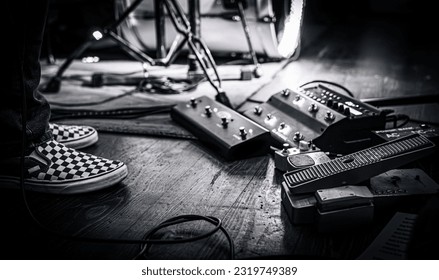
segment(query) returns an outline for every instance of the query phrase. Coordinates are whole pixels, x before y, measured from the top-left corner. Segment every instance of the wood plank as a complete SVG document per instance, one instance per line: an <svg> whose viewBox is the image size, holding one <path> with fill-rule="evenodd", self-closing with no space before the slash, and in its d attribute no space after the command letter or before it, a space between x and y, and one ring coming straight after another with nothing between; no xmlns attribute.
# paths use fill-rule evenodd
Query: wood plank
<svg viewBox="0 0 439 280"><path fill-rule="evenodd" d="M129 175L120 185L93 193L71 196L59 196L29 193L27 197L36 217L51 229L71 235L116 240L138 240L149 230L168 218L183 214L211 215L221 219L235 242L237 259L271 258L354 259L365 249L386 221L384 216L368 228L329 234L320 233L312 226L292 225L281 205L280 191L281 175L275 170L272 155L229 162L224 160L195 140L187 140L151 136L161 134L160 125L165 126L164 130L191 136L158 116L145 120L69 120L68 123L100 124L100 141L95 145L86 149L86 152L123 161L128 165ZM254 92L258 93L239 110L241 111L265 100L275 92L286 87L294 87L311 80L321 79L339 83L352 90L357 98L422 94L437 94L437 54L412 49L406 36L393 27L378 21L358 27L329 28L304 50L300 59L291 63L273 78L267 75L267 80L227 83L227 90L234 93L237 105ZM31 222L19 191L2 190L0 211L6 228L2 240L24 241L6 244L2 253L5 258L94 259L131 259L140 251L137 244L85 243L62 239L44 232ZM174 245L154 245L147 257L153 259L224 259L228 257L227 241L220 232L211 237L193 243ZM198 235L213 227L203 222L196 222L163 230L158 236L166 238L179 238ZM396 107L397 112L407 114L414 118L434 122L438 121L437 104ZM126 102L143 106L150 101L165 102L188 99L192 94L214 94L206 83L191 94L172 97L135 95ZM103 97L92 89L78 93L78 84L65 87L65 95L51 96L52 101L74 101L80 96L93 100ZM430 171L439 175L437 163ZM111 126L119 121L119 131ZM114 88L116 95L124 88ZM104 133L105 131L125 133L121 134Z"/></svg>
<svg viewBox="0 0 439 280"><path fill-rule="evenodd" d="M32 195L31 204L37 211L37 217L51 228L70 234L89 237L116 239L140 239L144 233L166 219L182 214L198 214L215 216L222 219L226 228L234 240L236 248L236 258L255 258L263 256L320 256L325 245L315 241L310 237L304 239L315 246L299 246L309 229L291 226L282 211L280 200L280 174L275 172L273 158L267 156L231 162L224 162L210 151L191 141L161 140L130 136L115 137L109 134L102 134L99 144L86 151L106 157L112 157L116 155L129 166L130 174L120 186L85 195L68 197L56 197L39 194ZM155 259L222 259L228 257L228 246L224 237L218 233L214 237L193 243L180 245L157 245L152 248L149 257ZM130 259L139 251L138 245L86 244L66 241L54 244L52 248L63 256L70 256L89 259ZM192 223L191 225L163 230L163 236L169 238L198 235L212 227L204 223ZM326 257L332 257L331 250L327 248Z"/></svg>

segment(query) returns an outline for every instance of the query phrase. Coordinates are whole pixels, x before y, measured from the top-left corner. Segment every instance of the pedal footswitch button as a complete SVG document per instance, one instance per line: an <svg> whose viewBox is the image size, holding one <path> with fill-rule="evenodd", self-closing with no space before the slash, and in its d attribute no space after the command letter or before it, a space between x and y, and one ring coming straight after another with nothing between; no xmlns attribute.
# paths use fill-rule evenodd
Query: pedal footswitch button
<svg viewBox="0 0 439 280"><path fill-rule="evenodd" d="M211 117L212 113L212 111L211 106L207 105L206 107L205 105L205 114L207 117Z"/></svg>
<svg viewBox="0 0 439 280"><path fill-rule="evenodd" d="M221 124L224 128L227 128L229 123L228 119L226 117L222 117L221 120L222 121Z"/></svg>
<svg viewBox="0 0 439 280"><path fill-rule="evenodd" d="M329 121L333 121L335 120L335 116L331 111L327 111L325 115L325 120Z"/></svg>
<svg viewBox="0 0 439 280"><path fill-rule="evenodd" d="M308 109L309 112L314 113L318 111L319 107L314 103L312 103Z"/></svg>
<svg viewBox="0 0 439 280"><path fill-rule="evenodd" d="M206 96L202 96L197 99L198 106L192 107L189 102L181 102L171 108L171 116L172 120L180 124L195 136L213 152L218 154L227 160L241 159L256 156L266 155L270 150L271 140L269 131L265 128L234 110ZM199 104L203 104L206 106L199 106Z"/></svg>
<svg viewBox="0 0 439 280"><path fill-rule="evenodd" d="M245 129L245 127L240 127L239 129L240 135L243 141L244 140L247 138L247 133Z"/></svg>

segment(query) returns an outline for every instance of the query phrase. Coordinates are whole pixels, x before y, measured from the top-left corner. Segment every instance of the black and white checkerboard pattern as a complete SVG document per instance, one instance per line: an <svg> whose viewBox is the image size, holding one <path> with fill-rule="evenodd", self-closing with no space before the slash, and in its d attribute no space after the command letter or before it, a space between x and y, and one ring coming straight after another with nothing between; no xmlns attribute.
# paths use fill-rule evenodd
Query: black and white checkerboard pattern
<svg viewBox="0 0 439 280"><path fill-rule="evenodd" d="M38 151L43 155L49 159L51 163L49 169L45 172L40 172L31 176L40 180L48 180L52 181L57 180L84 179L105 174L113 171L123 165L122 162L110 160L85 153L79 152L73 149L68 148L62 144L61 144L53 140L45 143L37 147Z"/></svg>
<svg viewBox="0 0 439 280"><path fill-rule="evenodd" d="M82 126L62 125L50 123L49 127L52 132L55 141L62 142L68 140L78 139L82 138L87 137L95 132L94 128L87 126Z"/></svg>

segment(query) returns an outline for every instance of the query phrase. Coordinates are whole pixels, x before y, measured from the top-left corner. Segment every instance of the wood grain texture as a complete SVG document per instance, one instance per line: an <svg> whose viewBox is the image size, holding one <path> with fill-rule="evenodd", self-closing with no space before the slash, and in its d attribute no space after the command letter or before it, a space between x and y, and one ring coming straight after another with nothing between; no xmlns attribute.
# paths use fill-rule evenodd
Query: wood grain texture
<svg viewBox="0 0 439 280"><path fill-rule="evenodd" d="M210 150L206 150L198 142L105 134L101 134L100 143L85 150L101 156L120 159L126 163L129 169L129 175L120 185L93 193L66 197L40 194L30 194L29 200L36 217L49 228L67 235L92 238L118 240L138 240L149 230L168 218L183 214L209 215L220 218L233 239L236 247L236 258L261 258L273 256L291 258L298 257L321 258L345 257L345 252L334 254L331 243L338 241L352 252L352 247L337 237L325 238L318 237L315 232L307 227L291 226L281 206L279 185L281 174L275 171L272 156L266 156L230 162L224 161ZM49 234L45 236L51 244L50 249L40 253L42 258L91 259L130 259L139 251L139 245L120 245L108 243L99 244L58 240ZM218 232L212 237L189 244L171 245L154 245L147 256L153 259L228 259L228 244L226 239ZM165 229L158 235L164 238L179 238L198 235L212 227L205 222L194 222L187 225Z"/></svg>
<svg viewBox="0 0 439 280"><path fill-rule="evenodd" d="M42 230L32 222L28 215L19 190L0 190L0 210L3 225L1 258L9 259L131 259L139 252L139 244L118 244L115 240L140 240L146 232L167 219L182 214L209 215L220 218L234 240L237 259L275 258L354 259L360 255L381 229L386 219L377 220L371 227L331 234L320 233L313 226L300 226L291 224L281 204L280 191L281 175L275 170L272 155L227 162L195 140L159 137L162 123L170 131L191 137L188 133L173 125L165 116L159 116L152 121L138 120L134 124L124 119L118 129L112 130L112 124L118 120L68 120L69 123L97 124L100 131L100 142L84 151L101 156L121 160L128 165L129 176L118 186L88 194L71 196L60 196L29 193L27 198L36 218L49 228L67 235L108 240L101 243L81 242L57 237ZM437 53L411 46L411 40L399 29L380 22L373 22L368 24L354 27L329 28L304 49L300 59L291 63L262 88L259 84L247 89L248 83L233 82L228 90L232 91L236 87L236 97L242 92L258 91L240 110L244 110L265 100L279 90L313 80L326 80L339 83L350 89L359 98L424 94L438 94ZM226 259L228 255L228 242L220 232L206 239L186 244L153 246L146 258L157 259ZM213 227L204 222L194 222L189 224L171 227L160 231L159 238L179 238L198 235ZM413 118L438 122L437 103L392 108ZM59 96L51 99L62 101ZM438 170L437 165L429 171ZM71 95L65 100L74 100Z"/></svg>

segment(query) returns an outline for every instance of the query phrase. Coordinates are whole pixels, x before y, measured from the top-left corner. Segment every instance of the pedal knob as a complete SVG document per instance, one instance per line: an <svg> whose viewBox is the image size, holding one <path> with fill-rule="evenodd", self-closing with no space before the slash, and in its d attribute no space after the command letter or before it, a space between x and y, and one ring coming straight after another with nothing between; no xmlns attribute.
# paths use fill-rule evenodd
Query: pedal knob
<svg viewBox="0 0 439 280"><path fill-rule="evenodd" d="M245 127L240 127L239 129L240 135L243 141L244 139L245 141L247 134L247 133L245 129Z"/></svg>
<svg viewBox="0 0 439 280"><path fill-rule="evenodd" d="M296 95L294 99L296 102L301 100L301 96L300 95Z"/></svg>
<svg viewBox="0 0 439 280"><path fill-rule="evenodd" d="M222 123L223 128L227 128L228 126L229 121L228 120L226 117L222 117L221 119L222 121L221 125Z"/></svg>
<svg viewBox="0 0 439 280"><path fill-rule="evenodd" d="M266 120L271 120L272 118L272 114L267 114L266 118L268 119Z"/></svg>
<svg viewBox="0 0 439 280"><path fill-rule="evenodd" d="M309 145L311 149L312 150L316 150L316 146L313 142L312 140L309 141Z"/></svg>
<svg viewBox="0 0 439 280"><path fill-rule="evenodd" d="M281 146L283 146L283 149L281 151L282 154L288 154L288 149L290 148L290 144L289 143L285 143Z"/></svg>
<svg viewBox="0 0 439 280"><path fill-rule="evenodd" d="M190 100L190 104L194 109L197 105L197 100L195 98L191 98Z"/></svg>
<svg viewBox="0 0 439 280"><path fill-rule="evenodd" d="M340 112L344 112L345 108L343 104L340 104L338 108L339 113Z"/></svg>
<svg viewBox="0 0 439 280"><path fill-rule="evenodd" d="M299 150L302 151L308 151L310 147L310 145L308 141L302 140L299 143Z"/></svg>
<svg viewBox="0 0 439 280"><path fill-rule="evenodd" d="M317 112L319 108L318 107L315 103L312 103L308 109L309 112Z"/></svg>
<svg viewBox="0 0 439 280"><path fill-rule="evenodd" d="M335 119L335 115L330 111L327 111L325 116L325 120L332 121Z"/></svg>
<svg viewBox="0 0 439 280"><path fill-rule="evenodd" d="M284 89L281 94L282 96L287 97L290 95L290 91L288 89Z"/></svg>
<svg viewBox="0 0 439 280"><path fill-rule="evenodd" d="M293 140L298 142L298 141L302 140L303 137L302 134L298 131L296 132L295 133Z"/></svg>
<svg viewBox="0 0 439 280"><path fill-rule="evenodd" d="M285 128L286 124L283 122L282 121L279 125L279 129L281 130Z"/></svg>
<svg viewBox="0 0 439 280"><path fill-rule="evenodd" d="M212 113L212 111L211 106L207 105L206 107L205 105L205 113L207 117L211 117Z"/></svg>
<svg viewBox="0 0 439 280"><path fill-rule="evenodd" d="M327 102L327 106L331 108L332 108L333 104L333 100L332 99L328 99Z"/></svg>
<svg viewBox="0 0 439 280"><path fill-rule="evenodd" d="M333 101L332 107L334 110L338 110L338 106L339 108L338 103L337 101Z"/></svg>
<svg viewBox="0 0 439 280"><path fill-rule="evenodd" d="M262 111L262 107L258 106L255 106L254 111L255 114L259 116L261 115L263 110Z"/></svg>
<svg viewBox="0 0 439 280"><path fill-rule="evenodd" d="M344 115L349 116L350 116L350 108L348 107L347 106L344 110Z"/></svg>

